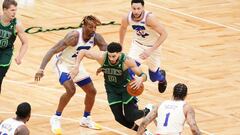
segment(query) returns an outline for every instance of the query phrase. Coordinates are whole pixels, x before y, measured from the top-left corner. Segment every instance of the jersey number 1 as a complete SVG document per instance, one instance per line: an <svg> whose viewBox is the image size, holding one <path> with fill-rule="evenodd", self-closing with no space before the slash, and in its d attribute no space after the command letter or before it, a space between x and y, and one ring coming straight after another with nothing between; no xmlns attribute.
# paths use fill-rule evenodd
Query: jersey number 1
<svg viewBox="0 0 240 135"><path fill-rule="evenodd" d="M167 113L165 119L165 121L163 125L164 126L166 127L168 125L168 121L169 119L170 113Z"/></svg>

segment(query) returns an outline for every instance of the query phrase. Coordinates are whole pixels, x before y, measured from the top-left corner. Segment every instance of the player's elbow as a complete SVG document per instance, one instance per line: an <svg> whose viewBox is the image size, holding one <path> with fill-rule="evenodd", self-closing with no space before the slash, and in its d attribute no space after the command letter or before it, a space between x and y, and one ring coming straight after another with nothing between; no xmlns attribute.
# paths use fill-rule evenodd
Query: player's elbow
<svg viewBox="0 0 240 135"><path fill-rule="evenodd" d="M191 130L193 135L201 135L201 132L197 129L193 129Z"/></svg>

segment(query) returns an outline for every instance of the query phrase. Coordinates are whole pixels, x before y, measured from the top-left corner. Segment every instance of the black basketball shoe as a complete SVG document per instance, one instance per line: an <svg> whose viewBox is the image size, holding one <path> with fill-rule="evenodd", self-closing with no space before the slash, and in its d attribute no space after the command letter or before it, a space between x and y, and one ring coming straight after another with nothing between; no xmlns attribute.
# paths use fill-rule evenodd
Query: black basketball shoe
<svg viewBox="0 0 240 135"><path fill-rule="evenodd" d="M163 81L159 81L158 85L158 89L160 93L163 93L166 89L167 85L166 74L165 70L160 70L159 72L164 75L164 79L165 78Z"/></svg>

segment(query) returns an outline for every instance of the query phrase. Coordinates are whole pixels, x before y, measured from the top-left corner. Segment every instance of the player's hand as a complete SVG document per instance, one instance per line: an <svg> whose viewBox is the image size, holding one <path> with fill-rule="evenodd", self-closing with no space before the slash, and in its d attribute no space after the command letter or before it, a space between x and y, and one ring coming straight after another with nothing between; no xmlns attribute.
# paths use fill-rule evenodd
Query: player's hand
<svg viewBox="0 0 240 135"><path fill-rule="evenodd" d="M143 80L142 82L142 77L134 76L134 81L130 83L130 86L134 89L139 89L142 84Z"/></svg>
<svg viewBox="0 0 240 135"><path fill-rule="evenodd" d="M149 49L145 49L147 50L143 50L145 51L139 55L140 58L144 60L148 58L150 55L152 51Z"/></svg>
<svg viewBox="0 0 240 135"><path fill-rule="evenodd" d="M69 74L70 74L71 79L74 79L77 75L79 72L79 68L76 67L72 70L71 70Z"/></svg>
<svg viewBox="0 0 240 135"><path fill-rule="evenodd" d="M44 75L44 70L40 69L39 69L37 73L35 75L35 81L40 81L40 80Z"/></svg>
<svg viewBox="0 0 240 135"><path fill-rule="evenodd" d="M21 64L21 59L18 57L16 57L15 60L16 64L19 65Z"/></svg>
<svg viewBox="0 0 240 135"><path fill-rule="evenodd" d="M102 69L101 67L97 69L96 74L97 75L103 71L103 67Z"/></svg>

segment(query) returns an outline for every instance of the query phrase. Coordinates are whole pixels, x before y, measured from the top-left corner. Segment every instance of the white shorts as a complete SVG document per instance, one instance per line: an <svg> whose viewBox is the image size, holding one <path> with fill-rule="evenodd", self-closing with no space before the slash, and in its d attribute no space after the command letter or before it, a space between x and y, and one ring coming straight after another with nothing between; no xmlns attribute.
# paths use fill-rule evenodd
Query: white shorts
<svg viewBox="0 0 240 135"><path fill-rule="evenodd" d="M140 54L144 52L144 50L148 49L149 48L151 47L144 46L140 44L133 40L132 43L130 50L128 54L128 56L134 59L141 64L142 64L144 60L139 57ZM154 72L155 71L160 67L160 53L161 51L159 47L158 49L154 50L146 60L145 58L145 61L149 69Z"/></svg>
<svg viewBox="0 0 240 135"><path fill-rule="evenodd" d="M61 74L64 73L68 73L66 74L70 73L70 72L74 67L76 65L73 65L69 63L65 62L60 58L56 56L55 57L53 61L54 65L54 69L60 79ZM76 82L78 82L90 77L89 73L86 71L82 63L80 63L79 70L79 72L77 76L75 77L73 81Z"/></svg>

